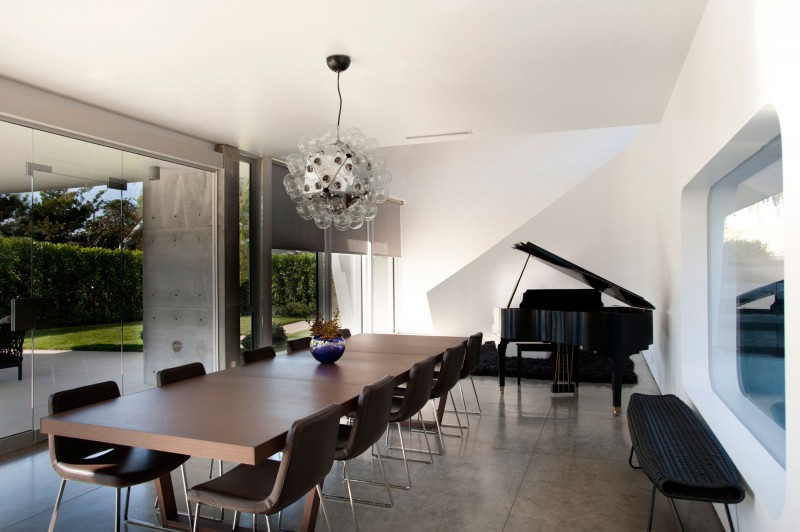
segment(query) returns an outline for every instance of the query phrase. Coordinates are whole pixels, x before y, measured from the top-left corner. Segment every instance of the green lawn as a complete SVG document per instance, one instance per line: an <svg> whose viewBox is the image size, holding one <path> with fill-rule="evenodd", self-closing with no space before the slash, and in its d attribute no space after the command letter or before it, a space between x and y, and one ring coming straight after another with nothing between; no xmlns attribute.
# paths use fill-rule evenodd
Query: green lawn
<svg viewBox="0 0 800 532"><path fill-rule="evenodd" d="M117 351L120 349L121 339L124 351L142 351L143 347L141 322L124 323L121 331L119 323L99 325L93 325L36 330L35 349L49 350ZM29 350L32 346L29 334L24 343L24 348Z"/></svg>
<svg viewBox="0 0 800 532"><path fill-rule="evenodd" d="M119 323L58 328L37 330L35 342L36 349L47 350L119 351L121 339L124 351L143 351L142 330L142 322L131 322L123 324L121 334ZM249 316L242 316L240 320L240 334L244 336L251 333L251 321ZM273 323L283 325L298 321L298 318L288 317L273 317ZM305 330L288 335L290 339L305 336L309 333ZM24 349L32 349L30 333L24 342ZM281 345L275 346L277 350L285 349L285 342Z"/></svg>

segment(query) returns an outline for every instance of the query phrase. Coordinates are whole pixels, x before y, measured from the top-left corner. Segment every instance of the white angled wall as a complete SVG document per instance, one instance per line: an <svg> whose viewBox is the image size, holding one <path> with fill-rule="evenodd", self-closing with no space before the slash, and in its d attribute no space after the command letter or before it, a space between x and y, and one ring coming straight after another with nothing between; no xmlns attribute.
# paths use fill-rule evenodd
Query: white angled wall
<svg viewBox="0 0 800 532"><path fill-rule="evenodd" d="M475 140L388 148L381 150L389 161L389 169L393 173L392 194L404 199L402 214L402 257L398 288L397 328L401 332L433 332L433 326L428 308L427 293L477 257L611 159L628 143L635 133L635 126L539 135L519 136L488 140ZM460 310L480 312L470 298ZM484 290L484 285L475 285L475 290Z"/></svg>

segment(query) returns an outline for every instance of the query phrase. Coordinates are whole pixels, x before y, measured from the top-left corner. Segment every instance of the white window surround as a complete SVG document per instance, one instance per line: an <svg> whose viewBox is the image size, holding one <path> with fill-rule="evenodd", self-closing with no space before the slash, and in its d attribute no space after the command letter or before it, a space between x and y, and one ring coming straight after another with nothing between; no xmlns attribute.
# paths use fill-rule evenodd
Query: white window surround
<svg viewBox="0 0 800 532"><path fill-rule="evenodd" d="M786 489L786 471L781 465L739 420L713 391L709 371L709 328L707 232L699 229L707 226L708 197L711 186L780 133L780 127L775 109L771 106L766 106L747 123L733 139L717 153L683 189L681 201L681 284L680 334L681 370L684 385L688 396L730 455L756 499L772 517L778 517L784 510Z"/></svg>

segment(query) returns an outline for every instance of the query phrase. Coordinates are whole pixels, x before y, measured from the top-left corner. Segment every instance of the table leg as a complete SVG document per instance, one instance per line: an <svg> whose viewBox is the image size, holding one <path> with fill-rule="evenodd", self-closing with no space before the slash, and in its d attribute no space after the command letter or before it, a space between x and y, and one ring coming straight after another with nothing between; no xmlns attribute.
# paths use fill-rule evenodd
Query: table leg
<svg viewBox="0 0 800 532"><path fill-rule="evenodd" d="M317 516L319 508L319 503L320 503L316 488L315 488L307 493L304 508L302 522L301 531L306 532L311 532L315 530Z"/></svg>
<svg viewBox="0 0 800 532"><path fill-rule="evenodd" d="M171 474L167 473L155 481L158 500L161 525L164 526L174 527L178 526L184 528L185 524L178 521L178 512L174 494L174 487L172 481Z"/></svg>

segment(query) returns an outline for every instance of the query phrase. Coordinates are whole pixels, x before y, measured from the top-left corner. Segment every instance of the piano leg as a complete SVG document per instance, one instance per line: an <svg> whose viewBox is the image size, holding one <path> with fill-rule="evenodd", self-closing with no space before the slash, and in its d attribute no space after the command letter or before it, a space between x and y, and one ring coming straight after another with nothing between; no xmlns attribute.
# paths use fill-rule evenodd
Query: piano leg
<svg viewBox="0 0 800 532"><path fill-rule="evenodd" d="M502 394L504 393L505 383L506 355L506 351L509 340L505 339L501 339L498 348L498 373L500 392Z"/></svg>
<svg viewBox="0 0 800 532"><path fill-rule="evenodd" d="M624 365L627 357L623 355L611 356L612 362L612 392L613 414L614 416L618 416L621 410L621 395Z"/></svg>

